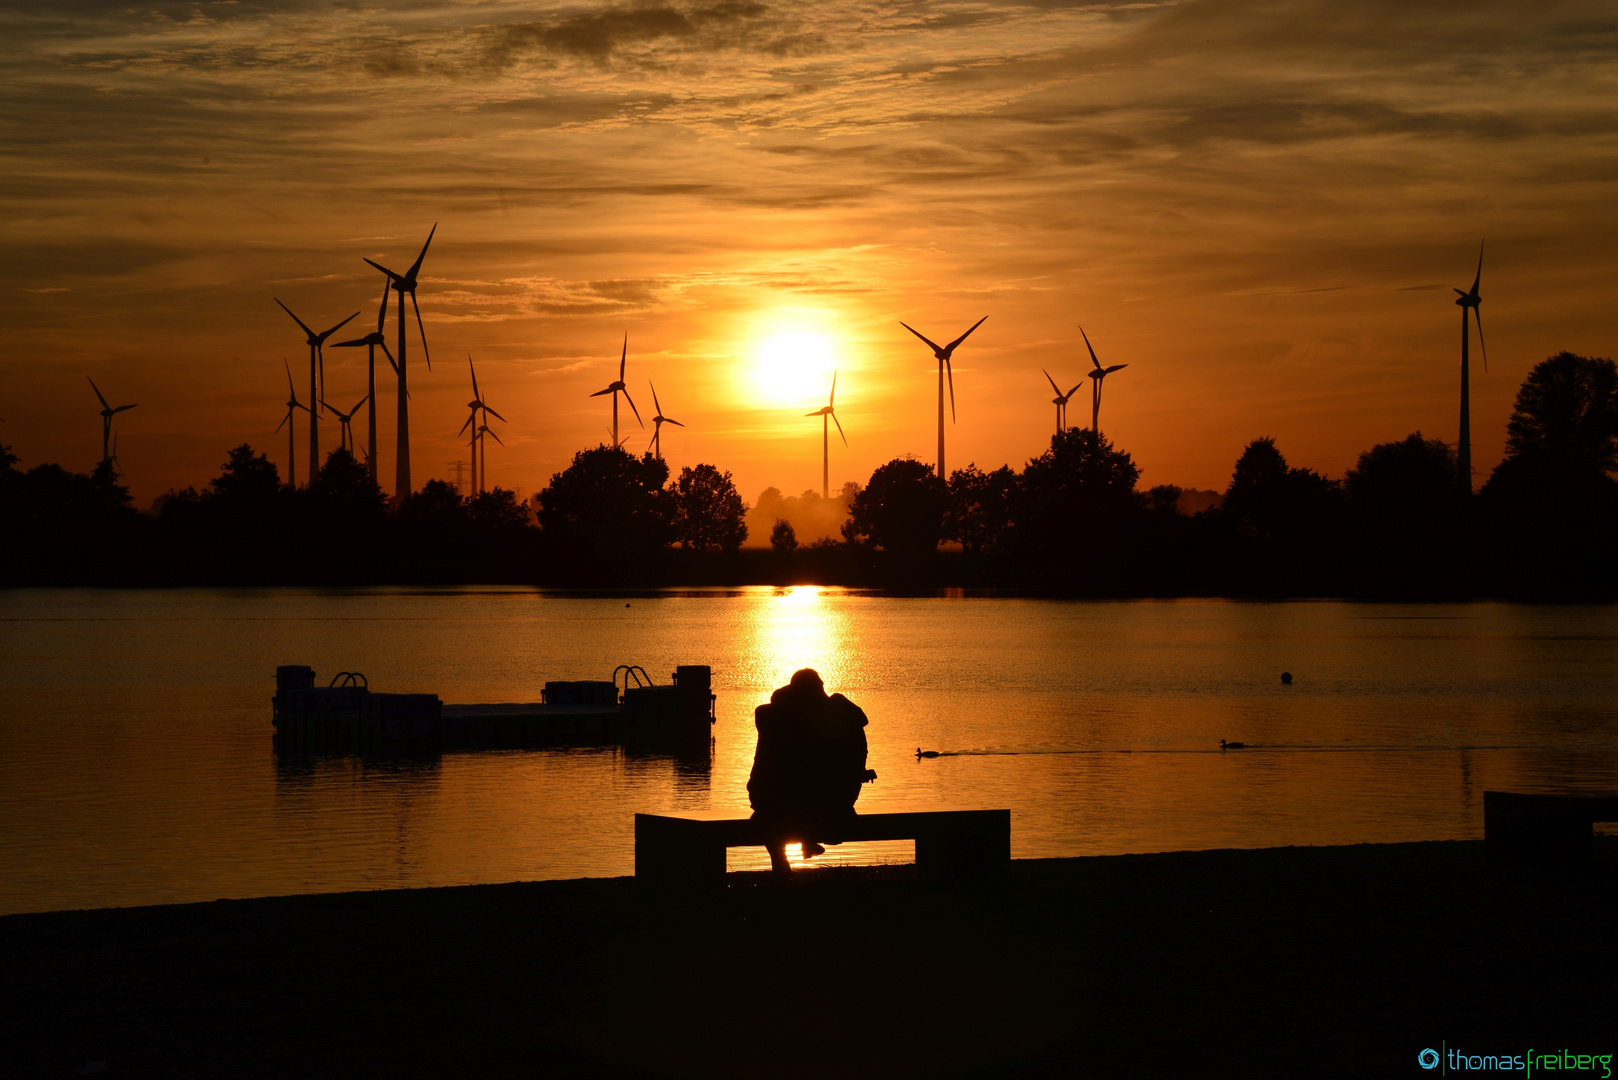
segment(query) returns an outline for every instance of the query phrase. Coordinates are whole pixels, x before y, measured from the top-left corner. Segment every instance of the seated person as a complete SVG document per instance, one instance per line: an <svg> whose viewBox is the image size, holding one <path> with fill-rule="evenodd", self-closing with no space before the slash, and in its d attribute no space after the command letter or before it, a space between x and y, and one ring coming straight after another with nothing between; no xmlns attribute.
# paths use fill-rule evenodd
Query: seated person
<svg viewBox="0 0 1618 1080"><path fill-rule="evenodd" d="M755 819L767 823L772 867L778 874L790 872L784 846L791 840L801 841L806 859L825 851L816 841L838 844L863 784L877 778L866 766L867 746L864 729L868 721L862 710L840 694L826 695L820 676L810 668L795 672L787 686L774 691L770 703L758 706L754 715L758 738L748 789Z"/></svg>

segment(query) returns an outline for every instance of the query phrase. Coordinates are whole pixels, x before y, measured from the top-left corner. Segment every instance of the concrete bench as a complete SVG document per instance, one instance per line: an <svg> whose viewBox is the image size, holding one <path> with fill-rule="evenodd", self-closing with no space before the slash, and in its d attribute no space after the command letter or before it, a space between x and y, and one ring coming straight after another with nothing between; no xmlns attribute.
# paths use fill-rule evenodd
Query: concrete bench
<svg viewBox="0 0 1618 1080"><path fill-rule="evenodd" d="M1485 840L1488 857L1496 862L1560 862L1589 860L1593 853L1593 823L1618 821L1618 793L1605 792L1573 795L1555 795L1484 791Z"/></svg>
<svg viewBox="0 0 1618 1080"><path fill-rule="evenodd" d="M842 841L915 840L915 863L926 875L967 876L992 873L1010 861L1010 809L984 810L914 810L856 814L843 831ZM759 822L724 811L699 811L676 814L635 814L635 877L657 881L721 881L726 870L726 848L764 845L766 838Z"/></svg>

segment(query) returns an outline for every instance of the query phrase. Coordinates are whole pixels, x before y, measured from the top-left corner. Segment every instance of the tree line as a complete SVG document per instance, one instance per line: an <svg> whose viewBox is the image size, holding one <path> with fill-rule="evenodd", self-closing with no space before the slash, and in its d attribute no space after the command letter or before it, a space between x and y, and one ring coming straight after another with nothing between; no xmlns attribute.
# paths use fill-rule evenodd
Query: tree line
<svg viewBox="0 0 1618 1080"><path fill-rule="evenodd" d="M944 585L1029 590L1068 595L1336 596L1429 599L1489 596L1566 600L1611 598L1618 587L1618 371L1612 362L1563 352L1536 366L1520 388L1508 428L1506 456L1476 496L1458 482L1455 450L1420 433L1369 448L1340 481L1290 463L1272 438L1253 439L1238 457L1220 505L1189 515L1177 486L1140 487L1140 470L1128 453L1087 428L1064 431L1022 469L965 467L941 481L922 461L895 459L826 500L813 492L787 499L772 487L749 509L726 471L705 463L673 475L661 459L603 445L581 451L527 505L500 488L468 498L440 479L392 506L348 450L333 451L308 488L289 488L268 459L244 445L230 451L219 475L203 489L169 493L153 514L137 513L109 463L84 476L47 464L22 472L9 448L0 447L0 504L9 510L0 541L0 579L6 584L319 584L505 582L594 587L771 583L820 583L927 590ZM743 548L750 534L769 548Z"/></svg>

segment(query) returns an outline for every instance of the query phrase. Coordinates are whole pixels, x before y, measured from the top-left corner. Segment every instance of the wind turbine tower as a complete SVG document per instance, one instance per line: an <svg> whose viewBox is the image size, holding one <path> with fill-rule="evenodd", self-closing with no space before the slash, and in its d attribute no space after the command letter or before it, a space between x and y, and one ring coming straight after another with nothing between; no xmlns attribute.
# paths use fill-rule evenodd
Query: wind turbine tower
<svg viewBox="0 0 1618 1080"><path fill-rule="evenodd" d="M396 364L398 391L396 474L395 498L402 500L412 493L409 447L406 328L404 297L408 293L414 310L422 343L423 353L430 371L430 355L416 297L419 272L436 230L435 222L418 257L405 274L400 275L365 257L365 262L387 275L390 286L398 293L398 354Z"/></svg>
<svg viewBox="0 0 1618 1080"><path fill-rule="evenodd" d="M901 320L902 325L931 348L938 362L938 475L941 480L947 481L945 454L944 397L946 375L949 383L950 416L953 423L955 416L951 359L953 352L988 316L984 316L964 333L942 348Z"/></svg>
<svg viewBox="0 0 1618 1080"><path fill-rule="evenodd" d="M323 401L323 345L329 337L359 313L355 313L334 326L321 333L314 332L283 303L276 298L277 302L304 331L310 351L310 440L309 482L313 484L319 465L318 424L318 411L312 406ZM319 377L317 386L317 362Z"/></svg>
<svg viewBox="0 0 1618 1080"><path fill-rule="evenodd" d="M1095 352L1081 326L1081 332L1092 360L1093 368L1089 375L1092 382L1092 431L1099 433L1099 409L1101 401L1103 381L1106 376L1128 366L1124 363L1103 368L1096 356Z"/></svg>
<svg viewBox="0 0 1618 1080"><path fill-rule="evenodd" d="M288 427L289 435L289 454L288 487L296 488L295 465L295 425L294 416L296 408L311 411L297 400L289 366L284 360L289 386L289 397L286 416L276 430L277 434L284 427Z"/></svg>
<svg viewBox="0 0 1618 1080"><path fill-rule="evenodd" d="M1486 348L1481 323L1481 297L1479 291L1484 246L1480 241L1480 251L1476 275L1470 290L1465 292L1457 288L1458 298L1455 303L1461 308L1461 384L1459 438L1457 449L1458 485L1463 494L1472 494L1472 473L1470 445L1469 387L1469 340L1468 311L1470 310L1477 323L1484 364L1487 372Z"/></svg>
<svg viewBox="0 0 1618 1080"><path fill-rule="evenodd" d="M837 370L834 371L828 405L806 415L806 417L821 416L823 421L823 499L829 499L829 433L828 418L838 426L840 436L847 447L846 435L835 415L834 407ZM939 448L942 454L942 441ZM942 468L942 456L940 460Z"/></svg>
<svg viewBox="0 0 1618 1080"><path fill-rule="evenodd" d="M338 343L333 347L356 347L362 345L368 346L368 451L366 463L367 471L372 482L377 482L377 428L374 355L377 347L381 347L397 377L400 367L387 348L383 328L391 283L385 282L379 310L376 330L362 338Z"/></svg>
<svg viewBox="0 0 1618 1080"><path fill-rule="evenodd" d="M137 404L123 405L115 408L110 406L93 381L87 376L98 399L102 405L101 415L103 419L103 462L111 460L113 453L109 448L112 420L117 413L137 407Z"/></svg>
<svg viewBox="0 0 1618 1080"><path fill-rule="evenodd" d="M620 391L629 403L640 426L644 427L644 422L639 418L638 411L628 393L624 379L627 354L627 334L626 332L621 355L619 376L617 380L604 389L589 395L593 397L612 393L613 414L612 425L613 446L618 447L620 443L618 431L618 409L617 396Z"/></svg>
<svg viewBox="0 0 1618 1080"><path fill-rule="evenodd" d="M654 417L654 435L651 444L658 459L661 460L661 452L660 433L662 424L671 423L677 426L686 426L678 421L661 415L661 407L655 391L655 385L651 384L649 379L649 385L653 394L656 413Z"/></svg>

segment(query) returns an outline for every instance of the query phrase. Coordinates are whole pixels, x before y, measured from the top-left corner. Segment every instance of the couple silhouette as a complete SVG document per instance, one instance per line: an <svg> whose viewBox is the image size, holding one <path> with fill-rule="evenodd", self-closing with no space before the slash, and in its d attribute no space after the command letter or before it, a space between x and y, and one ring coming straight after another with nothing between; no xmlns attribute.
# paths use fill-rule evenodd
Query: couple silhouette
<svg viewBox="0 0 1618 1080"><path fill-rule="evenodd" d="M753 768L747 785L754 819L764 824L772 867L777 876L791 873L785 850L787 843L800 841L805 859L824 853L824 845L841 843L863 784L876 779L876 773L867 768L866 714L840 693L827 695L818 672L807 668L795 672L788 685L773 692L770 702L755 708L755 724L758 735Z"/></svg>

